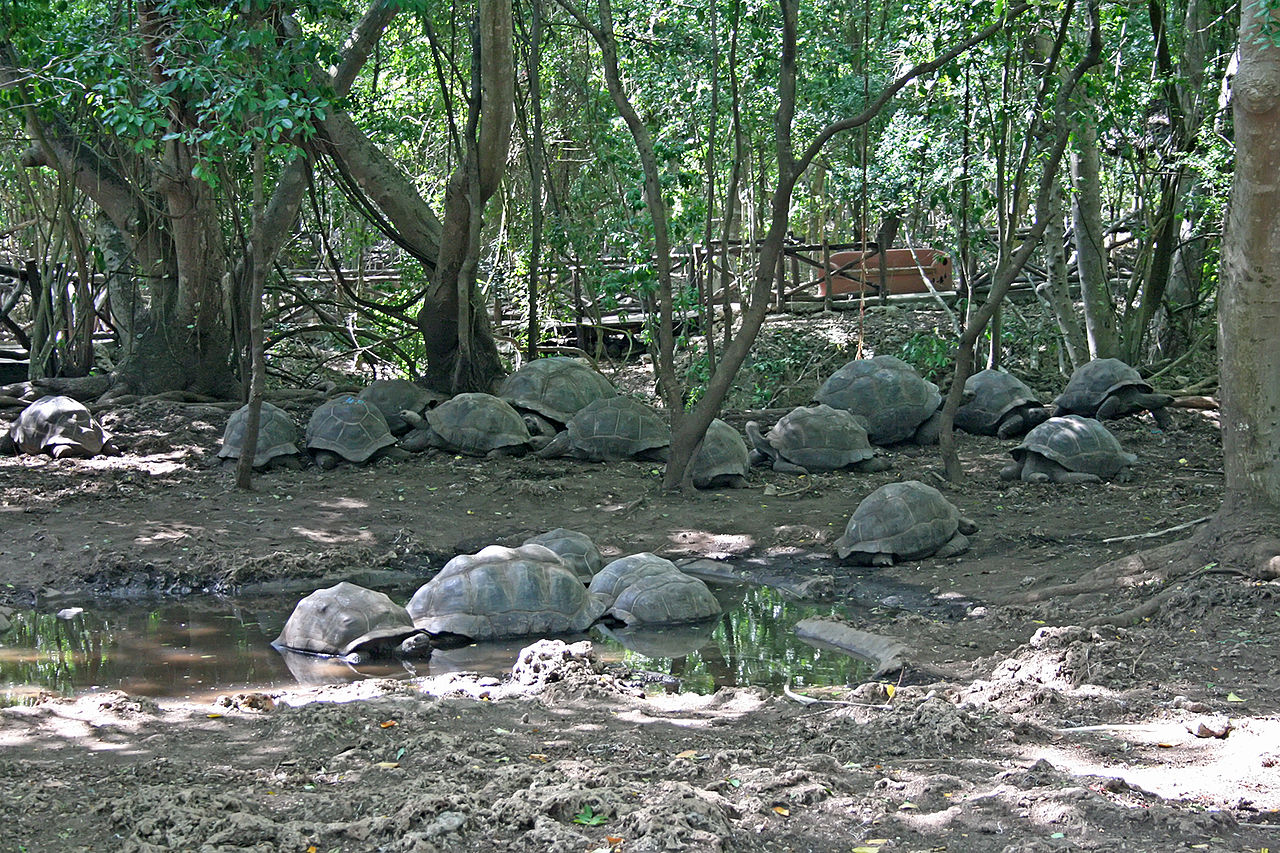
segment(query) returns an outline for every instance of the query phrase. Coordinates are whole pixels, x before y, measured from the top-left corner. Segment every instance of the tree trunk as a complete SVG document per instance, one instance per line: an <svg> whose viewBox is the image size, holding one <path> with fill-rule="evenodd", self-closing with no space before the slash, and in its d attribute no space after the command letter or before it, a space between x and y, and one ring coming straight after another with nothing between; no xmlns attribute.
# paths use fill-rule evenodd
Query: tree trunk
<svg viewBox="0 0 1280 853"><path fill-rule="evenodd" d="M1071 367L1075 368L1089 360L1086 339L1070 295L1063 223L1064 201L1059 180L1052 184L1049 211L1045 229L1044 242L1046 257L1046 280L1036 286L1036 292L1049 308L1055 319Z"/></svg>
<svg viewBox="0 0 1280 853"><path fill-rule="evenodd" d="M474 279L483 207L494 194L506 164L514 112L514 70L512 9L510 0L480 0L477 25L473 30L473 77L467 133L459 163L446 188L444 220L433 282L418 319L427 357L426 384L446 392L491 391L503 370L484 305Z"/></svg>
<svg viewBox="0 0 1280 853"><path fill-rule="evenodd" d="M1278 213L1280 209L1280 48L1261 32L1264 24L1274 27L1274 18L1265 5L1247 4L1241 10L1238 69L1232 86L1236 153L1231 199L1222 251L1218 343L1221 362L1221 417L1226 491L1220 521L1261 509L1280 510L1280 346L1280 249Z"/></svg>
<svg viewBox="0 0 1280 853"><path fill-rule="evenodd" d="M1071 170L1074 189L1072 200L1072 214L1078 273L1080 280L1090 358L1117 357L1120 352L1114 306L1108 276L1101 211L1100 186L1100 166L1096 132L1089 116L1081 116L1072 129L1075 145L1071 154Z"/></svg>

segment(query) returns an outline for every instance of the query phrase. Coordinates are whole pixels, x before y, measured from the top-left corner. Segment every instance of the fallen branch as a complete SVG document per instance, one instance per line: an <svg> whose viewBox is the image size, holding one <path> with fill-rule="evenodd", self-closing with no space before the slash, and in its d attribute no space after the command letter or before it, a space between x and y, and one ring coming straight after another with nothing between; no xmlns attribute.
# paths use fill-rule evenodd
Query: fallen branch
<svg viewBox="0 0 1280 853"><path fill-rule="evenodd" d="M1210 514L1196 519L1160 530L1137 534L1109 538L1102 540L1102 544L1108 544L1139 539L1157 538L1165 534L1182 531L1212 519Z"/></svg>

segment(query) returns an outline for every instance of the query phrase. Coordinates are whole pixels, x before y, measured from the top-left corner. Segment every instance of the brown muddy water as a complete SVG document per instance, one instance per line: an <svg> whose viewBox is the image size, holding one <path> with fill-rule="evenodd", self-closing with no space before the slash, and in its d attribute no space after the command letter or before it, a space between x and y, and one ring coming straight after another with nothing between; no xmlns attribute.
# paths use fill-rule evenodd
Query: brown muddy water
<svg viewBox="0 0 1280 853"><path fill-rule="evenodd" d="M13 612L11 629L0 635L0 704L26 704L45 691L69 696L108 690L158 698L209 699L223 693L375 678L407 678L465 672L501 676L509 672L519 652L532 638L435 650L427 660L389 660L356 666L334 659L278 651L270 645L299 597L291 595L240 599L200 596L125 605L116 600L59 601L57 605ZM702 625L646 630L611 630L601 627L565 640L592 639L602 660L634 672L637 679L658 689L709 692L725 686L757 686L779 692L788 681L795 686L853 685L870 678L873 663L808 645L794 637L792 626L801 618L845 613L839 606L794 602L768 587L724 587L716 589L726 612L719 619ZM391 595L403 603L413 592Z"/></svg>

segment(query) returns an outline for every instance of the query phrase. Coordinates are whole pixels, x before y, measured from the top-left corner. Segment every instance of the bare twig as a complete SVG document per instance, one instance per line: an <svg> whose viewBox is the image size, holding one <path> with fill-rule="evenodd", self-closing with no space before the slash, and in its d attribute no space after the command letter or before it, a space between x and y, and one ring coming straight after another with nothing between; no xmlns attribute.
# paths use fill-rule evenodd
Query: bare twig
<svg viewBox="0 0 1280 853"><path fill-rule="evenodd" d="M1163 535L1184 530L1210 520L1213 516L1207 515L1196 519L1166 528L1161 530L1104 539L1102 543L1107 544L1138 539L1158 538Z"/></svg>

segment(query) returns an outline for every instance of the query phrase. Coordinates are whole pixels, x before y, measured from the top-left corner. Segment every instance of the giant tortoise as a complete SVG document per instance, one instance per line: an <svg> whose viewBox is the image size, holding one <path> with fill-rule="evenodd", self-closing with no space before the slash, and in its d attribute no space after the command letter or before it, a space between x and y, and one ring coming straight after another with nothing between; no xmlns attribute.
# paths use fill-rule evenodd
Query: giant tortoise
<svg viewBox="0 0 1280 853"><path fill-rule="evenodd" d="M589 592L580 580L553 551L539 545L524 545L514 548L493 545L473 555L462 555L449 561L436 576L417 590L407 607L416 624L433 634L454 634L477 640L584 632L605 610L605 600Z"/></svg>
<svg viewBox="0 0 1280 853"><path fill-rule="evenodd" d="M315 591L298 602L272 646L316 655L337 656L355 664L384 653L423 656L430 653L430 644L425 631L415 625L407 610L382 593L342 581L334 586Z"/></svg>
<svg viewBox="0 0 1280 853"><path fill-rule="evenodd" d="M590 461L616 461L633 457L665 461L670 446L670 430L666 422L652 408L631 397L617 396L598 400L584 407L571 418L566 428L537 453L538 457L547 458L566 455Z"/></svg>
<svg viewBox="0 0 1280 853"><path fill-rule="evenodd" d="M351 395L344 395L325 402L315 410L306 429L305 443L320 468L327 470L334 468L341 459L356 464L372 461L382 456L391 455L395 441L382 414L374 405Z"/></svg>
<svg viewBox="0 0 1280 853"><path fill-rule="evenodd" d="M887 484L874 491L860 502L849 520L844 533L835 543L837 555L843 560L860 565L891 565L896 561L953 556L969 549L967 535L976 532L978 526L964 516L936 489L919 481L910 480Z"/></svg>
<svg viewBox="0 0 1280 853"><path fill-rule="evenodd" d="M888 461L877 457L868 440L868 433L861 419L846 410L821 404L811 407L798 407L782 417L767 433L762 434L756 421L746 423L746 431L753 445L752 462L771 464L775 471L800 474L849 468L865 473L887 470Z"/></svg>
<svg viewBox="0 0 1280 853"><path fill-rule="evenodd" d="M383 414L392 435L399 437L410 431L413 425L400 414L406 410L421 415L431 404L440 400L440 396L407 379L401 378L375 380L359 392L358 398L373 405Z"/></svg>
<svg viewBox="0 0 1280 853"><path fill-rule="evenodd" d="M716 418L709 425L698 451L690 462L689 476L696 488L742 488L747 486L746 474L750 466L750 456L745 442L739 432L722 419Z"/></svg>
<svg viewBox="0 0 1280 853"><path fill-rule="evenodd" d="M889 445L909 441L919 444L933 444L937 442L938 412L942 398L937 386L921 377L909 364L893 356L881 355L868 359L856 359L845 364L824 382L815 396L817 401L862 417L866 422L869 439L874 445Z"/></svg>
<svg viewBox="0 0 1280 853"><path fill-rule="evenodd" d="M521 454L528 450L533 442L525 421L508 403L496 396L478 392L470 392L457 395L427 412L425 418L408 409L400 413L402 418L413 426L413 430L401 439L400 446L407 450L416 451L434 447L450 452L482 457Z"/></svg>
<svg viewBox="0 0 1280 853"><path fill-rule="evenodd" d="M1025 383L1003 370L985 369L970 376L965 383L965 392L970 398L956 410L954 421L955 427L971 434L995 436L1004 439L1018 437L1049 418L1052 412L1041 403L1034 392Z"/></svg>
<svg viewBox="0 0 1280 853"><path fill-rule="evenodd" d="M99 455L119 456L121 452L111 437L93 417L86 406L69 396L50 395L37 399L24 409L7 433L0 436L0 452L35 455L46 453L55 458L88 457Z"/></svg>
<svg viewBox="0 0 1280 853"><path fill-rule="evenodd" d="M606 565L592 580L590 590L608 604L606 615L618 622L629 624L673 624L699 621L720 615L720 603L703 581L683 572L673 562L646 552L617 559Z"/></svg>
<svg viewBox="0 0 1280 853"><path fill-rule="evenodd" d="M533 424L530 429L531 433L555 432L563 428L578 411L597 400L617 396L617 391L609 380L587 365L575 359L562 357L547 357L530 361L505 379L499 388L498 395L524 414Z"/></svg>
<svg viewBox="0 0 1280 853"><path fill-rule="evenodd" d="M259 470L274 467L300 468L300 433L292 417L281 408L264 401L261 405L259 425L252 467ZM249 416L249 404L234 411L228 420L217 456L225 461L238 460L242 454L244 438Z"/></svg>
<svg viewBox="0 0 1280 853"><path fill-rule="evenodd" d="M1090 361L1075 370L1063 392L1055 400L1056 416L1075 414L1102 420L1114 419L1148 410L1162 430L1172 426L1172 419L1165 407L1174 399L1169 395L1154 393L1152 388L1133 367L1116 358L1103 358Z"/></svg>
<svg viewBox="0 0 1280 853"><path fill-rule="evenodd" d="M1075 415L1052 418L1031 430L1020 445L1011 451L1014 461L1000 472L1001 479L1031 482L1077 483L1094 483L1113 478L1127 479L1130 466L1136 463L1138 457L1123 450L1118 441L1099 420Z"/></svg>

